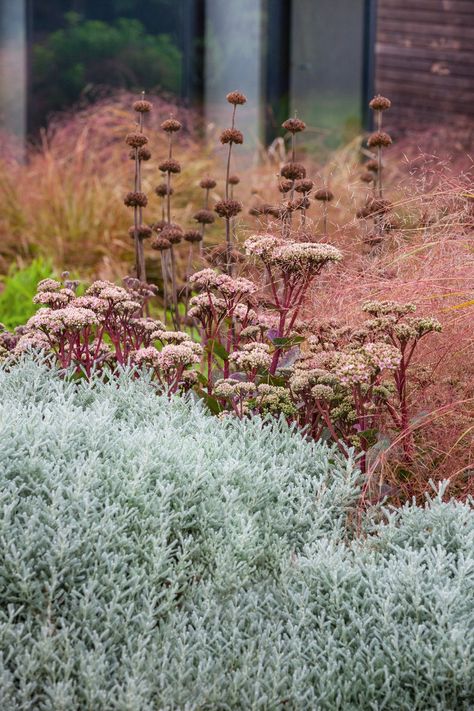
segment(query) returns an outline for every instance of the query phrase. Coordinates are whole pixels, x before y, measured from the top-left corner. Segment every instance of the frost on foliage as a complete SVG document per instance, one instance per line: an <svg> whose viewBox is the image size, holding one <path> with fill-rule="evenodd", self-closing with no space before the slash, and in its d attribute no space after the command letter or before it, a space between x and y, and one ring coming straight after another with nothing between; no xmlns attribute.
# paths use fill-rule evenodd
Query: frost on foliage
<svg viewBox="0 0 474 711"><path fill-rule="evenodd" d="M309 442L282 423L270 425L259 419L211 418L192 399L157 397L146 375L137 380L123 372L115 382L63 380L45 366L25 358L8 372L0 370L0 534L0 705L1 711L111 709L129 710L200 709L366 709L458 711L471 708L474 699L473 626L474 527L472 510L459 503L443 503L438 495L424 509L413 506L363 520L364 537L356 538L353 528L358 474L335 450Z"/></svg>

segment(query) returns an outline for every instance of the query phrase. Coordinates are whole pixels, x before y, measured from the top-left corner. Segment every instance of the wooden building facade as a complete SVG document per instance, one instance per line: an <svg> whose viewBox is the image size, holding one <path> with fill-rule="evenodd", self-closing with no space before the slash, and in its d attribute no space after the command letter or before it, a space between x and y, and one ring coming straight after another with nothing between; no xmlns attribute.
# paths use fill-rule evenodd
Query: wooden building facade
<svg viewBox="0 0 474 711"><path fill-rule="evenodd" d="M402 128L449 122L474 122L474 0L374 0L375 27L374 38L373 86L376 92L389 96L392 100L391 122Z"/></svg>

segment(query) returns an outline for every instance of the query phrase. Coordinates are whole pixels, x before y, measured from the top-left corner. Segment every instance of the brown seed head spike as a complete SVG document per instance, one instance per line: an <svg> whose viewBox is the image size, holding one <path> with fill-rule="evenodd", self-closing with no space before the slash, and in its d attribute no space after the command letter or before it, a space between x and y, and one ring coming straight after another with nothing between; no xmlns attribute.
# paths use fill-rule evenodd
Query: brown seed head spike
<svg viewBox="0 0 474 711"><path fill-rule="evenodd" d="M278 188L281 193L286 193L290 191L292 189L293 185L293 181L291 180L281 180L279 184Z"/></svg>
<svg viewBox="0 0 474 711"><path fill-rule="evenodd" d="M183 236L183 232L182 228L178 225L171 222L168 226L163 229L161 233L161 237L165 238L172 244L178 244L181 240Z"/></svg>
<svg viewBox="0 0 474 711"><path fill-rule="evenodd" d="M333 200L334 196L334 195L330 190L326 188L321 188L323 189L319 189L315 192L314 197L316 200L325 201L329 201Z"/></svg>
<svg viewBox="0 0 474 711"><path fill-rule="evenodd" d="M370 135L367 141L367 145L370 147L389 147L392 143L392 139L389 134L381 131L376 131Z"/></svg>
<svg viewBox="0 0 474 711"><path fill-rule="evenodd" d="M182 127L182 125L177 119L170 118L161 123L161 129L167 133L171 133L179 131Z"/></svg>
<svg viewBox="0 0 474 711"><path fill-rule="evenodd" d="M144 193L140 192L128 192L124 199L124 204L129 207L146 207L148 201L147 197Z"/></svg>
<svg viewBox="0 0 474 711"><path fill-rule="evenodd" d="M207 177L204 177L200 182L200 187L203 189L211 189L215 188L217 184L215 180L211 178Z"/></svg>
<svg viewBox="0 0 474 711"><path fill-rule="evenodd" d="M132 132L126 135L125 141L128 145L135 148L139 148L143 146L148 142L148 138L142 133L138 132Z"/></svg>
<svg viewBox="0 0 474 711"><path fill-rule="evenodd" d="M295 191L298 192L303 193L307 193L311 191L314 185L313 181L309 179L303 179L298 181L295 185Z"/></svg>
<svg viewBox="0 0 474 711"><path fill-rule="evenodd" d="M207 209L201 209L195 213L193 217L198 223L203 224L211 224L215 222L215 217L212 211Z"/></svg>
<svg viewBox="0 0 474 711"><path fill-rule="evenodd" d="M242 204L236 200L228 199L217 202L214 209L220 217L229 219L236 216L242 209Z"/></svg>
<svg viewBox="0 0 474 711"><path fill-rule="evenodd" d="M167 172L177 174L181 172L181 165L177 160L173 159L167 159L159 164L159 170L163 172Z"/></svg>
<svg viewBox="0 0 474 711"><path fill-rule="evenodd" d="M376 95L369 103L369 107L373 110L378 111L383 111L389 109L391 106L391 101L387 98L380 95Z"/></svg>
<svg viewBox="0 0 474 711"><path fill-rule="evenodd" d="M146 239L152 237L152 228L146 225L139 225L136 229L138 237L141 239ZM135 235L135 226L131 226L128 231L131 238L133 239Z"/></svg>
<svg viewBox="0 0 474 711"><path fill-rule="evenodd" d="M242 93L238 91L234 91L228 94L227 94L226 98L229 103L235 105L241 105L245 104L247 100L246 96Z"/></svg>
<svg viewBox="0 0 474 711"><path fill-rule="evenodd" d="M364 164L364 168L369 171L376 172L378 172L378 161L374 159L371 159Z"/></svg>
<svg viewBox="0 0 474 711"><path fill-rule="evenodd" d="M171 242L167 239L160 236L154 238L151 243L151 247L156 250L160 251L164 251L170 249L171 247Z"/></svg>
<svg viewBox="0 0 474 711"><path fill-rule="evenodd" d="M297 118L289 118L281 125L285 130L294 134L300 132L304 131L306 128L306 124L301 120Z"/></svg>
<svg viewBox="0 0 474 711"><path fill-rule="evenodd" d="M142 147L138 149L138 159L142 161L147 161L151 159L151 152L148 148L144 147Z"/></svg>
<svg viewBox="0 0 474 711"><path fill-rule="evenodd" d="M191 244L200 242L203 238L201 234L198 230L188 230L184 235L184 239L190 243L192 243Z"/></svg>
<svg viewBox="0 0 474 711"><path fill-rule="evenodd" d="M242 132L237 129L227 128L222 131L220 137L220 142L223 144L232 143L239 144L243 144L243 136Z"/></svg>
<svg viewBox="0 0 474 711"><path fill-rule="evenodd" d="M230 185L237 185L240 183L240 179L238 175L234 174L232 175L230 175L228 181Z"/></svg>
<svg viewBox="0 0 474 711"><path fill-rule="evenodd" d="M162 183L156 187L155 190L156 195L160 197L164 197L169 194L169 195L173 195L174 189L170 186L168 187L166 183Z"/></svg>
<svg viewBox="0 0 474 711"><path fill-rule="evenodd" d="M152 103L146 100L142 99L138 100L133 103L133 108L136 112L141 113L147 113L151 111L152 109Z"/></svg>
<svg viewBox="0 0 474 711"><path fill-rule="evenodd" d="M302 164L294 162L289 162L282 166L281 172L281 176L290 180L296 180L301 179L306 177L306 169Z"/></svg>

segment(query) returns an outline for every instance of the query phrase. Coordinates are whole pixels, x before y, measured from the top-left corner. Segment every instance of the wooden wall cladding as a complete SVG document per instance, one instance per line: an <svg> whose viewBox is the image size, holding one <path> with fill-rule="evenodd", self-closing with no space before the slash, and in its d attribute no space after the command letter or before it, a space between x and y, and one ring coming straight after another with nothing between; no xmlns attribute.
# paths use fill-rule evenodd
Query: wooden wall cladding
<svg viewBox="0 0 474 711"><path fill-rule="evenodd" d="M375 91L391 98L393 106L390 116L399 126L431 123L464 117L471 122L474 118L474 0L378 0L375 57Z"/></svg>

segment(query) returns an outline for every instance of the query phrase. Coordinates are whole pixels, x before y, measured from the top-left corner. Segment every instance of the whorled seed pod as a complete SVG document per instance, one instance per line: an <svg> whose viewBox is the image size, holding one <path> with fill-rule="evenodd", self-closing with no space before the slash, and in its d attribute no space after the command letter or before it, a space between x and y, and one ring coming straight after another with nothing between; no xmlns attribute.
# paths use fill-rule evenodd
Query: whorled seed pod
<svg viewBox="0 0 474 711"><path fill-rule="evenodd" d="M368 147L389 147L392 143L392 139L389 134L382 131L373 132L368 138L367 143Z"/></svg>
<svg viewBox="0 0 474 711"><path fill-rule="evenodd" d="M306 177L306 171L305 166L301 164L296 162L289 162L282 166L280 173L282 177L286 178L290 180L297 180L302 179Z"/></svg>
<svg viewBox="0 0 474 711"><path fill-rule="evenodd" d="M231 176L230 174L228 181L230 185L236 185L240 183L240 179L238 175L234 174L232 174Z"/></svg>
<svg viewBox="0 0 474 711"><path fill-rule="evenodd" d="M227 128L222 131L220 137L220 142L223 144L233 143L236 144L243 144L243 136L242 132L237 129L233 128Z"/></svg>
<svg viewBox="0 0 474 711"><path fill-rule="evenodd" d="M160 197L164 197L168 195L172 195L175 189L171 186L169 186L165 183L160 183L155 189L155 193Z"/></svg>
<svg viewBox="0 0 474 711"><path fill-rule="evenodd" d="M172 245L179 243L183 237L183 231L180 226L173 223L168 224L162 231L160 236L167 239Z"/></svg>
<svg viewBox="0 0 474 711"><path fill-rule="evenodd" d="M293 180L290 180L286 179L279 182L278 188L281 193L286 193L290 191L292 189L293 185Z"/></svg>
<svg viewBox="0 0 474 711"><path fill-rule="evenodd" d="M387 98L380 95L376 95L369 103L369 107L373 110L380 111L388 110L391 106L391 101Z"/></svg>
<svg viewBox="0 0 474 711"><path fill-rule="evenodd" d="M132 132L126 135L125 140L126 144L134 148L139 148L143 146L148 143L148 139L145 134L138 132Z"/></svg>
<svg viewBox="0 0 474 711"><path fill-rule="evenodd" d="M158 250L159 251L163 251L167 250L171 248L171 242L167 239L161 236L159 236L154 238L150 244L151 244L152 249Z"/></svg>
<svg viewBox="0 0 474 711"><path fill-rule="evenodd" d="M380 198L371 197L367 201L365 207L369 215L384 214L390 211L392 207L392 203L390 201Z"/></svg>
<svg viewBox="0 0 474 711"><path fill-rule="evenodd" d="M370 159L363 166L366 170L374 172L378 172L378 161L375 159Z"/></svg>
<svg viewBox="0 0 474 711"><path fill-rule="evenodd" d="M215 217L212 211L207 209L200 209L193 215L193 219L197 222L204 225L211 224L215 222Z"/></svg>
<svg viewBox="0 0 474 711"><path fill-rule="evenodd" d="M304 131L306 128L306 124L301 120L295 117L294 118L290 118L283 122L282 126L285 130L294 134L300 132Z"/></svg>
<svg viewBox="0 0 474 711"><path fill-rule="evenodd" d="M148 202L147 197L143 192L134 191L126 194L124 200L124 204L129 207L146 207Z"/></svg>
<svg viewBox="0 0 474 711"><path fill-rule="evenodd" d="M364 172L360 174L360 179L362 182L369 183L373 182L375 178L375 174L373 172L369 171L364 171Z"/></svg>
<svg viewBox="0 0 474 711"><path fill-rule="evenodd" d="M298 180L295 185L295 191L301 193L305 194L310 192L314 186L314 184L312 180L308 179L301 179L303 180Z"/></svg>
<svg viewBox="0 0 474 711"><path fill-rule="evenodd" d="M181 172L181 165L177 160L173 159L167 159L159 164L159 170L162 172L167 172L177 174Z"/></svg>
<svg viewBox="0 0 474 711"><path fill-rule="evenodd" d="M168 133L173 133L178 131L182 128L182 124L177 120L173 118L169 118L161 123L160 128L164 131Z"/></svg>
<svg viewBox="0 0 474 711"><path fill-rule="evenodd" d="M184 240L192 244L195 243L201 242L203 238L202 234L197 230L190 230L184 233Z"/></svg>
<svg viewBox="0 0 474 711"><path fill-rule="evenodd" d="M244 255L238 250L232 247L229 252L226 244L220 244L213 248L210 252L207 258L211 266L221 268L225 268L229 262L232 264L236 264L244 260Z"/></svg>
<svg viewBox="0 0 474 711"><path fill-rule="evenodd" d="M133 103L133 108L136 112L141 113L147 113L151 111L153 107L152 103L146 100L142 99L138 100Z"/></svg>
<svg viewBox="0 0 474 711"><path fill-rule="evenodd" d="M168 226L169 223L165 220L160 220L152 224L152 229L159 234L161 233L164 228Z"/></svg>
<svg viewBox="0 0 474 711"><path fill-rule="evenodd" d="M215 188L217 184L215 180L209 177L206 177L200 180L200 187L203 189L213 189Z"/></svg>
<svg viewBox="0 0 474 711"><path fill-rule="evenodd" d="M241 105L245 104L247 100L246 96L242 93L238 91L234 91L227 94L226 98L229 103L235 105Z"/></svg>
<svg viewBox="0 0 474 711"><path fill-rule="evenodd" d="M216 213L221 217L229 219L236 216L242 209L242 204L236 200L230 199L222 200L217 202L214 208Z"/></svg>
<svg viewBox="0 0 474 711"><path fill-rule="evenodd" d="M150 150L146 147L143 147L139 148L137 153L138 159L142 161L146 161L150 160L152 155Z"/></svg>
<svg viewBox="0 0 474 711"><path fill-rule="evenodd" d="M151 227L147 225L140 225L136 228L133 226L131 226L128 231L129 234L132 239L135 237L135 232L137 232L137 236L141 239L147 239L151 237L153 232Z"/></svg>
<svg viewBox="0 0 474 711"><path fill-rule="evenodd" d="M314 194L314 198L317 200L322 201L326 201L328 202L333 200L334 196L334 194L329 189L325 188L319 188Z"/></svg>

